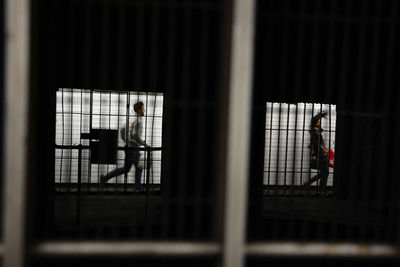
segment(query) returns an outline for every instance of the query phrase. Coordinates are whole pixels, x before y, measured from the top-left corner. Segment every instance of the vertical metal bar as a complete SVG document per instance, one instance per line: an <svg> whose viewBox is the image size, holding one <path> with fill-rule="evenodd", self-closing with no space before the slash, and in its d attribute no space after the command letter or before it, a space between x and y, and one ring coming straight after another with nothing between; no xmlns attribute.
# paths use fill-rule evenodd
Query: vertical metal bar
<svg viewBox="0 0 400 267"><path fill-rule="evenodd" d="M79 234L80 230L81 210L81 170L82 152L82 145L79 145L78 150L78 181L77 192L76 211L76 230Z"/></svg>
<svg viewBox="0 0 400 267"><path fill-rule="evenodd" d="M321 22L320 22L319 18L321 14L321 2L323 1L315 1L314 8L315 8L314 13L315 18L313 18L313 24L314 22L311 50L311 67L310 74L309 95L314 99L315 94L317 91L316 85L317 81L317 74L319 69L318 67L318 63L320 36L320 26Z"/></svg>
<svg viewBox="0 0 400 267"><path fill-rule="evenodd" d="M191 31L193 20L192 15L193 12L192 7L185 7L183 10L184 14L183 55L181 64L183 69L181 82L181 86L182 105L181 106L184 112L181 112L181 137L179 146L180 150L179 152L180 158L180 167L178 176L179 178L178 196L179 202L177 227L178 237L182 239L185 228L186 204L187 170L187 151L189 150L187 141L188 139L189 111L187 106L183 104L189 102L189 74L191 55L191 39L192 35Z"/></svg>
<svg viewBox="0 0 400 267"><path fill-rule="evenodd" d="M368 17L370 1L366 1L364 5L362 4L360 29L358 31L357 61L355 79L355 89L352 91L354 95L353 108L356 112L360 111L362 107L363 94L365 94L364 84L365 76L365 57L367 38L367 32L369 24L366 21ZM352 147L350 155L350 168L349 173L348 202L358 208L357 201L358 196L357 193L357 188L359 184L357 181L359 181L359 163L358 161L360 148ZM346 238L351 240L355 237L356 233L360 228L354 229L350 215L345 222L347 223L346 230ZM361 124L356 122L351 124L352 126L350 130L352 140L357 140L359 137L361 132L360 128ZM357 119L353 116L353 120Z"/></svg>
<svg viewBox="0 0 400 267"><path fill-rule="evenodd" d="M290 196L293 197L294 197L295 193L295 177L296 157L296 151L297 131L297 124L298 108L298 104L296 104L295 115L295 120L294 131L293 154L292 171L291 190ZM287 236L291 238L292 237L293 237L295 230L295 222L293 218L291 221L290 219L287 229Z"/></svg>
<svg viewBox="0 0 400 267"><path fill-rule="evenodd" d="M278 194L279 176L279 168L280 144L281 118L281 109L282 111L281 103L279 103L278 120L277 139L277 149L276 162L275 171L276 169L275 178L275 195ZM278 231L272 231L275 233Z"/></svg>
<svg viewBox="0 0 400 267"><path fill-rule="evenodd" d="M146 167L147 171L146 176L146 187L145 206L145 236L148 235L149 227L149 196L150 188L149 190L150 182L149 184L150 172L150 152L151 154L150 150L147 150L147 163Z"/></svg>
<svg viewBox="0 0 400 267"><path fill-rule="evenodd" d="M144 26L144 8L142 3L139 3L136 7L136 12L135 17L136 17L135 38L135 64L134 77L136 88L133 89L137 91L139 87L142 86L142 79L143 73L142 69L143 59L143 45L144 41L143 32L145 27Z"/></svg>
<svg viewBox="0 0 400 267"><path fill-rule="evenodd" d="M293 145L294 143L293 150L293 154L292 173L292 180L291 184L292 184L291 196L294 196L295 184L295 178L296 170L295 172L296 164L296 155L297 149L296 151L297 141L297 132L298 114L298 104L296 103L295 117L294 134L294 140ZM301 184L300 185L301 187Z"/></svg>
<svg viewBox="0 0 400 267"><path fill-rule="evenodd" d="M390 98L394 96L396 93L397 88L395 86L393 82L393 78L394 68L393 70L394 59L393 54L397 47L399 41L396 37L396 25L398 28L398 24L396 24L396 18L398 18L399 12L399 5L398 1L392 1L392 5L390 19L390 30L387 45L388 43L388 47L386 51L387 54L385 55L389 72L385 80L386 90L391 91L393 95L386 96L385 100L384 105L390 103ZM394 238L394 234L398 228L398 217L400 213L396 207L398 203L393 203L390 207L389 217L387 221L390 221L390 227L386 230L385 237L385 242L399 241L398 234ZM397 176L393 173L396 173L396 167L394 172L392 170L392 174L388 173L388 177L390 177L391 186L392 190L390 190L391 194L390 198L391 202L397 202L398 186L396 186ZM392 105L392 109L390 110L389 114L398 114L398 104L397 107L397 113L395 106L397 105ZM399 158L399 153L395 152L396 156L391 157L392 162L399 162L395 160ZM397 121L395 129L389 129L397 134L399 129L399 124ZM380 202L381 205L384 206L384 202ZM387 161L386 164L392 164ZM377 35L375 39L379 39Z"/></svg>
<svg viewBox="0 0 400 267"><path fill-rule="evenodd" d="M386 50L387 68L384 77L384 85L382 95L383 95L382 108L383 113L382 120L382 126L380 134L379 147L379 160L377 170L381 178L377 184L376 188L377 198L377 204L381 214L385 216L386 192L389 180L388 173L389 175L389 155L391 151L388 151L389 147L389 142L392 142L391 136L392 132L392 126L390 121L395 116L391 112L391 99L397 92L397 88L393 86L393 76L397 74L395 70L396 61L394 60L393 51L395 51L396 30L393 25L390 30L389 40L387 41L388 47ZM392 22L397 21L398 15L398 4L397 2L391 10L391 15ZM378 230L373 235L374 241L382 242L385 237L385 235ZM396 174L393 178L397 179L398 177ZM391 233L387 233L389 236ZM397 104L396 102L393 106Z"/></svg>
<svg viewBox="0 0 400 267"><path fill-rule="evenodd" d="M369 82L364 84L365 88L368 84L368 89L363 91L363 95L367 95L367 101L361 104L368 114L372 109L374 92L376 88L377 75L378 71L378 59L384 57L380 52L383 48L379 47L380 39L380 32L383 23L377 22L373 22L373 28L372 35L373 37L371 49L371 53L367 53L371 56L370 71L368 76ZM367 157L370 154L366 153L366 160L363 164L365 167L358 171L365 178L361 180L362 185L358 185L362 188L360 196L360 199L366 209L362 208L362 225L358 228L360 237L362 242L368 242L369 235L367 230L368 226L368 219L372 215L368 212L371 204L373 204L368 195L371 191L370 184L371 186L371 169L373 166L371 157ZM376 1L377 5L373 11L378 17L382 17L382 1ZM365 131L361 134L365 135L366 140L372 140L373 131ZM389 38L389 48L386 52L392 53L392 51L394 40ZM375 118L369 118L369 124L370 122ZM391 57L390 53L388 56Z"/></svg>
<svg viewBox="0 0 400 267"><path fill-rule="evenodd" d="M120 135L119 131L120 127L120 109L121 101L120 97L121 93L119 92L117 92L118 96L118 101L117 110L118 108L117 115L117 122L118 136ZM120 151L121 150L117 150L117 156L116 167L118 168L119 159L118 154ZM118 177L116 177L115 181L116 185L120 184L119 183L118 180ZM118 186L117 186L116 186L115 191L116 193L118 190Z"/></svg>
<svg viewBox="0 0 400 267"><path fill-rule="evenodd" d="M338 96L337 108L342 108L345 104L346 98L345 96L347 87L346 86L347 79L349 67L349 55L350 33L350 28L351 24L349 22L351 15L351 6L352 2L348 1L344 1L345 9L345 13L344 18L346 22L343 24L344 30L343 37L342 37L340 61L341 63L339 68L340 70L340 74L338 78L339 80L339 86L337 94ZM332 229L331 233L331 237L334 238L338 237L339 228L338 224L335 224ZM337 188L341 187L340 186L340 180L335 180L338 184ZM335 137L337 137L337 133L342 133L339 128L336 132Z"/></svg>
<svg viewBox="0 0 400 267"><path fill-rule="evenodd" d="M289 132L289 128L290 110L290 104L287 104L288 107L287 112L288 113L287 116L286 134L286 138L285 159L284 176L284 188L283 195L286 195L286 191L287 183L286 185L287 179L287 168L288 162L287 164L288 152L288 146Z"/></svg>
<svg viewBox="0 0 400 267"><path fill-rule="evenodd" d="M311 166L311 160L310 160L308 168L308 181L310 181L312 177ZM311 116L312 118L314 115L314 103L312 103ZM319 167L319 149L318 148L317 161L317 167ZM310 150L311 152L312 147L310 147L308 158L311 159L311 155ZM317 183L315 189L316 187L318 191L319 179L317 179ZM319 175L319 168L317 170L317 175ZM314 125L310 125L310 126L312 129ZM310 141L311 143L311 138ZM312 130L311 128L310 130ZM319 142L318 143L319 145Z"/></svg>
<svg viewBox="0 0 400 267"><path fill-rule="evenodd" d="M72 145L73 143L73 88L71 88L70 94L71 96L70 101L70 141L69 145ZM69 173L68 186L68 190L69 194L71 192L72 180L72 168L73 150L71 149L69 149Z"/></svg>
<svg viewBox="0 0 400 267"><path fill-rule="evenodd" d="M99 89L98 93L99 95L99 129L103 128L102 127L102 93ZM99 181L100 175L100 165L101 164L97 163L97 176L96 180L97 188L97 193L100 193L100 185ZM105 186L103 190L106 191L107 191L107 186ZM102 77L103 76L107 75L107 73L103 73ZM106 64L105 62L102 64ZM107 40L104 41L107 42ZM104 58L104 53L103 56ZM100 78L103 79L105 78ZM101 193L103 193L102 191Z"/></svg>
<svg viewBox="0 0 400 267"><path fill-rule="evenodd" d="M79 145L82 146L82 141L81 137L82 129L82 125L83 109L83 89L80 89L80 106L79 123ZM82 157L81 160L78 161L78 164L81 164ZM81 175L80 172L79 175Z"/></svg>
<svg viewBox="0 0 400 267"><path fill-rule="evenodd" d="M204 171L204 165L205 143L204 135L200 134L197 137L197 143L196 147L197 155L201 156L197 158L196 162L195 189L196 187L195 199L195 203L197 203L195 213L193 217L194 233L194 238L200 238L201 234L201 225L203 213L203 204L204 206L202 195L203 197ZM200 76L199 94L198 98L200 103L205 103L208 77L207 69L208 63L208 59L207 55L209 39L209 30L210 24L209 11L206 9L202 11L201 24L202 28L201 32L201 36L200 67ZM203 111L199 112L198 131L202 133L206 132L206 113Z"/></svg>
<svg viewBox="0 0 400 267"><path fill-rule="evenodd" d="M270 185L271 167L271 159L272 141L272 136L274 131L273 128L273 115L274 111L273 107L274 103L272 101L271 105L271 109L270 124L270 131L269 148L269 152L268 169L268 176L267 189L267 193L268 197L270 194L270 190L271 184Z"/></svg>
<svg viewBox="0 0 400 267"><path fill-rule="evenodd" d="M175 72L176 66L175 61L176 53L175 49L177 33L176 26L177 28L177 14L176 1L171 1L171 4L169 12L168 21L167 48L168 46L167 65L167 82L166 80L167 85L165 99L166 97L165 105L166 109L165 110L164 116L166 120L167 130L163 134L167 144L172 143L171 141L173 132L172 125L175 119L172 114L173 110L173 97L175 89ZM166 166L165 169L165 175L170 179L165 179L165 182L161 180L163 194L164 198L163 201L163 205L162 216L167 223L163 225L162 230L162 235L164 238L168 236L169 225L171 216L170 217L171 203L171 179L173 179L173 168Z"/></svg>
<svg viewBox="0 0 400 267"><path fill-rule="evenodd" d="M83 28L84 30L84 37L83 41L84 45L83 46L85 53L84 52L83 65L84 72L83 74L84 80L83 84L87 87L90 82L91 74L91 63L90 65L91 59L91 46L92 42L91 38L92 30L91 32L92 12L92 4L87 2L85 5L85 11L84 15L85 19ZM90 150L86 150L88 151L87 166L88 166L87 175L87 187L86 192L90 192L91 188L90 183L91 170L90 155ZM89 112L89 132L90 134L91 122L91 110ZM89 105L91 104L91 92L89 96L90 100Z"/></svg>
<svg viewBox="0 0 400 267"><path fill-rule="evenodd" d="M4 217L5 222L3 231L5 248L3 262L3 266L8 267L21 267L25 266L26 252L26 187L29 172L27 168L27 159L29 148L27 140L29 139L28 121L29 121L28 111L29 107L29 65L30 58L29 51L30 37L29 33L30 23L30 0L9 0L5 2L6 28L5 40L6 44L5 85L5 107L4 126L5 150L3 155L4 163L4 176L5 180L4 203Z"/></svg>
<svg viewBox="0 0 400 267"><path fill-rule="evenodd" d="M144 139L147 143L147 134L148 116L148 112L147 112L146 111L145 115L144 136ZM149 151L145 150L143 155L144 157L145 164L147 165L150 163L148 162L149 156L148 158ZM148 106L148 92L146 92L145 95L146 96L145 105L147 111ZM148 173L148 168L145 169L146 184L147 186L147 178L149 178ZM146 193L147 195L147 191L146 189ZM142 183L142 181L139 182ZM146 155L147 153L147 157Z"/></svg>
<svg viewBox="0 0 400 267"><path fill-rule="evenodd" d="M286 95L287 90L286 86L287 76L286 78L287 70L288 52L289 24L289 19L288 19L290 8L290 0L283 0L282 7L283 5L284 12L283 17L284 15L285 19L283 19L282 34L282 39L280 43L282 47L280 49L281 58L279 64L280 64L279 79L279 96L281 97L285 97Z"/></svg>
<svg viewBox="0 0 400 267"><path fill-rule="evenodd" d="M90 89L90 96L89 94L90 99L89 104L90 104L89 111L89 134L91 134L92 127L93 121L93 97L94 89ZM89 149L89 158L88 175L88 179L89 191L91 191L91 168L91 149Z"/></svg>
<svg viewBox="0 0 400 267"><path fill-rule="evenodd" d="M306 105L304 102L303 106L304 106L303 114L303 118L302 135L301 155L300 166L300 184L302 187L303 183L303 169L304 155L305 131L305 127L306 109ZM303 190L303 187L302 188Z"/></svg>
<svg viewBox="0 0 400 267"><path fill-rule="evenodd" d="M302 135L301 151L300 170L300 180L301 190L301 194L303 194L304 185L303 182L303 172L304 154L305 134L305 125L307 106L305 102L303 105L304 106L303 115ZM302 238L307 239L306 232L306 222L307 221L303 220L301 230L302 228L301 236ZM307 179L306 182L308 181Z"/></svg>
<svg viewBox="0 0 400 267"><path fill-rule="evenodd" d="M151 134L152 136L150 146L153 147L154 145L154 125L156 116L155 115L157 99L157 93L155 93L154 96L154 101L153 114L152 118L153 117L151 129ZM151 164L152 176L151 184L153 188L152 192L153 190L154 192L154 172L153 170L154 164Z"/></svg>
<svg viewBox="0 0 400 267"><path fill-rule="evenodd" d="M65 127L64 122L65 124L64 117L64 88L61 88L61 95L62 113L61 111L62 117L62 140L61 145L64 145L64 134L65 136L64 127ZM60 168L60 193L62 190L62 186L63 164L64 150L62 147L61 151Z"/></svg>
<svg viewBox="0 0 400 267"><path fill-rule="evenodd" d="M128 148L128 137L130 126L129 122L130 110L130 92L131 91L127 92L127 99L126 112L125 135L125 147L124 163L124 165L126 160ZM124 192L127 193L128 189L128 173L125 173L124 176Z"/></svg>
<svg viewBox="0 0 400 267"><path fill-rule="evenodd" d="M111 91L108 92L109 96L109 104L108 109L109 107L108 112L108 122L109 120L108 127L109 131L111 128L111 120L112 116L111 111ZM109 171L109 166L110 168L109 164L107 164L106 169L106 173L110 172ZM117 181L117 177L115 177L115 182ZM117 163L116 166L117 168Z"/></svg>
<svg viewBox="0 0 400 267"><path fill-rule="evenodd" d="M159 66L158 62L159 52L158 48L160 31L159 27L160 19L159 20L160 14L160 7L156 6L153 11L152 14L151 38L151 57L150 61L151 63L151 73L154 75L151 77L149 76L151 88L153 90L155 90L158 84L159 76ZM154 145L154 132L155 114L157 97L157 93L154 93L154 103L152 119L151 132L151 139L150 146L153 147ZM154 177L153 164L151 164L151 170L152 172L150 184L154 189ZM153 157L150 158L153 160ZM152 220L149 222L152 223Z"/></svg>
<svg viewBox="0 0 400 267"><path fill-rule="evenodd" d="M232 23L233 27L230 81L228 129L227 164L225 211L225 224L223 242L223 267L241 267L244 263L244 249L246 222L248 170L248 164L250 140L250 114L247 110L251 103L253 67L253 53L254 13L255 1L251 0L236 0L233 9Z"/></svg>

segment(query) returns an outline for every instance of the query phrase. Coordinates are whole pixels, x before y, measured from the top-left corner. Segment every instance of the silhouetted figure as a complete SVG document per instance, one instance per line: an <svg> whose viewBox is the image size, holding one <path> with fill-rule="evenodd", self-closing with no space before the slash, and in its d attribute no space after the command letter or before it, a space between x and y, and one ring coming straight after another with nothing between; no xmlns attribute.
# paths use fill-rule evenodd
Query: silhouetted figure
<svg viewBox="0 0 400 267"><path fill-rule="evenodd" d="M125 125L121 130L121 138L127 143L128 147L132 147L139 148L140 146L151 147L143 141L141 138L143 131L143 118L145 111L144 103L140 101L134 104L135 115L133 120L129 126L128 130ZM124 167L121 167L114 170L105 175L100 176L100 181L103 186L109 179L122 174L128 173L133 165L135 166L135 180L136 190L140 192L144 191L141 183L141 179L143 168L143 166L139 166L140 152L139 150L129 150L125 152L125 160ZM128 131L126 134L127 129Z"/></svg>
<svg viewBox="0 0 400 267"><path fill-rule="evenodd" d="M304 186L308 186L314 182L320 179L319 189L317 193L319 195L324 194L327 183L329 173L329 169L327 156L328 150L325 146L322 134L323 130L321 127L321 119L326 117L327 113L325 112L321 112L314 116L311 120L310 130L311 140L309 147L311 150L311 168L318 170L318 173L314 176L307 182L304 183Z"/></svg>

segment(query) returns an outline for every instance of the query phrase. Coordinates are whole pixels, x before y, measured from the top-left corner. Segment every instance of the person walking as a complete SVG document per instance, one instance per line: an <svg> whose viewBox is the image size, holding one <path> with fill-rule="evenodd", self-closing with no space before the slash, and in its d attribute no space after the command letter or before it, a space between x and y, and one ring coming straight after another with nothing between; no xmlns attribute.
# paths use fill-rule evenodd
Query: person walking
<svg viewBox="0 0 400 267"><path fill-rule="evenodd" d="M140 101L134 104L135 117L127 130L126 125L121 128L121 137L126 143L128 147L139 148L141 145L147 148L150 147L141 137L143 133L143 119L145 112L145 108L143 102ZM128 173L133 165L135 166L135 183L136 191L143 192L144 190L141 184L141 180L143 168L144 167L139 165L140 153L139 149L134 149L132 150L125 150L125 161L124 166L113 170L105 175L101 175L100 179L100 183L104 186L107 181L112 178L120 175Z"/></svg>
<svg viewBox="0 0 400 267"><path fill-rule="evenodd" d="M329 173L329 169L327 156L329 151L325 146L322 134L323 130L321 126L321 119L326 118L327 112L319 112L316 116L312 117L311 122L310 128L309 132L311 136L311 141L309 147L311 150L311 169L317 169L318 173L308 181L304 183L304 186L309 187L313 183L320 179L319 188L316 195L321 195L325 194L325 190Z"/></svg>

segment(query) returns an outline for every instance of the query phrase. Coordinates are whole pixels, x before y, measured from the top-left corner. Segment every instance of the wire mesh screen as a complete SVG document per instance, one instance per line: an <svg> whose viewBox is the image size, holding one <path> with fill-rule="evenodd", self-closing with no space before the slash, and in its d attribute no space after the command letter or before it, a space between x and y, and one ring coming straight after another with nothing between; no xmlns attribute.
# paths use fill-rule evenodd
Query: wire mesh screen
<svg viewBox="0 0 400 267"><path fill-rule="evenodd" d="M325 148L335 150L336 112L336 106L327 104L312 104L300 103L296 104L274 103L266 103L266 110L265 152L264 167L264 178L263 183L266 188L266 194L274 193L286 193L287 189L293 190L295 186L297 188L318 174L318 169L313 169L310 164L311 154L310 126L312 117L316 115L320 112L327 112L326 119L321 119L322 134ZM333 181L333 169L330 168L327 185L332 187ZM291 193L301 193L298 189L297 191ZM318 182L310 185L317 186ZM271 189L277 189L272 192Z"/></svg>
<svg viewBox="0 0 400 267"><path fill-rule="evenodd" d="M87 184L89 189L91 184L99 184L99 177L115 168L125 166L125 155L122 148L126 145L119 130L132 122L135 114L132 106L141 100L144 104L146 109L144 117L143 139L153 147L162 147L162 141L163 93L130 92L116 91L105 91L61 88L57 91L56 134L55 169L55 182L57 190L64 191L71 188L71 184L78 184L78 165L81 164L81 182ZM117 130L117 147L109 149L118 149L116 155L116 164L92 164L91 159L91 151L88 138L82 138L85 134L89 134L94 129ZM160 184L161 176L161 151L153 151L149 178L152 185ZM135 167L132 165L132 171L128 172L127 177L121 174L108 182L116 185L131 184L135 183ZM138 164L144 167L147 163L145 153L143 150ZM148 168L143 168L142 183L146 183ZM79 150L82 150L81 159L78 158Z"/></svg>

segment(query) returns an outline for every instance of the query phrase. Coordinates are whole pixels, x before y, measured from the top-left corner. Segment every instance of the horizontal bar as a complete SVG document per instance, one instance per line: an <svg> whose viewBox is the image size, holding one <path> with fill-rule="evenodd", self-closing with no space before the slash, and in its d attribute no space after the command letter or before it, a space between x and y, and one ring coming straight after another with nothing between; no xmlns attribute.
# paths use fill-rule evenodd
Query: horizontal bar
<svg viewBox="0 0 400 267"><path fill-rule="evenodd" d="M164 149L161 147L142 147L116 147L117 150L131 150L150 151L158 151ZM91 146L87 145L55 145L55 148L58 149L91 149Z"/></svg>
<svg viewBox="0 0 400 267"><path fill-rule="evenodd" d="M61 256L112 256L116 257L121 256L162 256L166 257L193 256L218 256L222 253L220 244L216 243L176 242L46 242L36 245L32 250L33 255L54 257ZM400 248L395 246L380 244L337 243L301 243L289 242L287 243L251 243L246 246L246 252L247 256L266 257L279 257L283 256L310 257L400 257ZM0 244L0 256L4 251L4 247Z"/></svg>
<svg viewBox="0 0 400 267"><path fill-rule="evenodd" d="M36 256L47 256L51 257L64 256L111 256L115 257L122 256L156 256L173 257L186 256L219 256L221 253L221 245L217 243L176 242L44 242L33 247L31 252Z"/></svg>
<svg viewBox="0 0 400 267"><path fill-rule="evenodd" d="M312 257L400 257L400 248L395 246L380 244L370 244L348 243L300 243L290 242L288 243L256 243L248 244L246 248L246 252L248 256L268 257L275 256L289 256Z"/></svg>

